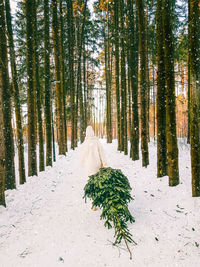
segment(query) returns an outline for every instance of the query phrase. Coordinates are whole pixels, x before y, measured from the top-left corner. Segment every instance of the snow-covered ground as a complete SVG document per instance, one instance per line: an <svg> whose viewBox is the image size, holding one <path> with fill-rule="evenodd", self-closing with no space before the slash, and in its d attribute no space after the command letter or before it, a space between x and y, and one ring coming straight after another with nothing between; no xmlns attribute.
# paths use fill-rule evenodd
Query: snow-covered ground
<svg viewBox="0 0 200 267"><path fill-rule="evenodd" d="M123 242L118 246L113 246L113 229L109 230L104 227L103 222L99 219L100 211L92 211L90 200L86 204L83 199L83 188L87 181L79 167L78 158L79 149L69 152L66 157L60 155L52 168L48 168L37 177L29 177L27 183L19 187L15 190L6 192L7 208L0 207L0 267L30 267L34 266L49 267L63 266L72 267L122 267L165 266L196 267L200 266L200 198L191 198L191 180L189 147L182 142L179 147L180 183L177 187L168 187L168 177L156 179L156 148L152 141L149 147L150 153L150 165L146 168L141 168L141 160L134 162L128 157L117 151L116 141L111 144L107 144L101 139L110 167L121 169L131 182L133 199L129 206L132 214L135 218L135 223L128 226L137 245L130 245L133 256L132 262Z"/></svg>

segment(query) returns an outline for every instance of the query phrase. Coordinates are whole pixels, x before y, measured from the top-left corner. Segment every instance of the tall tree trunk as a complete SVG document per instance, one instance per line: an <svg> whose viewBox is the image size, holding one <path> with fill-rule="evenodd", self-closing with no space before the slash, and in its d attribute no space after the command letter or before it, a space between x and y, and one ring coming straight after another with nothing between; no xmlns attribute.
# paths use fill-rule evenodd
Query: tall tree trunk
<svg viewBox="0 0 200 267"><path fill-rule="evenodd" d="M80 108L80 140L82 144L83 142L85 137L84 126L84 114L83 99L82 84L81 65L82 55L83 47L83 43L85 31L86 10L87 6L87 0L86 0L84 4L83 16L80 33L77 34L79 35L78 38L79 38L78 43L79 43L78 48L78 62L77 81L77 91L79 96Z"/></svg>
<svg viewBox="0 0 200 267"><path fill-rule="evenodd" d="M188 118L188 126L187 139L187 143L190 144L190 59L191 61L190 56L190 52L191 54L190 47L190 28L189 26L191 18L190 7L190 0L188 0L188 60L187 65L188 63L187 67L188 66L187 72L188 76L188 105L187 109L188 108L187 112Z"/></svg>
<svg viewBox="0 0 200 267"><path fill-rule="evenodd" d="M62 0L59 0L59 17L60 21L59 26L60 24L59 31L60 49L60 56L61 80L61 84L63 95L63 115L64 133L64 147L66 152L68 151L67 142L67 129L66 110L66 92L65 73L65 61L64 44L64 40L63 36L64 32L63 19L63 11Z"/></svg>
<svg viewBox="0 0 200 267"><path fill-rule="evenodd" d="M121 126L122 135L121 139L123 144L123 148L122 146L125 155L129 154L128 153L128 149L127 130L127 101L126 74L126 66L125 47L125 40L124 17L124 5L123 0L120 0L120 5L121 29L121 87L122 103L121 114L122 128Z"/></svg>
<svg viewBox="0 0 200 267"><path fill-rule="evenodd" d="M107 143L112 143L112 117L111 98L111 70L110 51L110 28L109 30L110 25L109 24L108 4L107 2L106 13L106 19L105 34L104 38L105 52L105 64L106 82L106 111L107 117L106 115L107 125Z"/></svg>
<svg viewBox="0 0 200 267"><path fill-rule="evenodd" d="M52 119L51 99L50 78L50 52L49 31L49 0L44 0L44 20L45 28L44 47L44 51L45 67L44 65L45 71L44 69L45 75L45 118L46 138L46 165L48 166L52 166Z"/></svg>
<svg viewBox="0 0 200 267"><path fill-rule="evenodd" d="M134 21L137 23L136 19L134 20L133 5L133 1L132 0L128 0L128 14L129 28L130 56L130 72L131 78L130 76L131 81L132 101L132 118L131 139L131 150L130 155L133 160L138 160L139 158L139 129L138 108L138 41L136 28L137 26L138 25L134 26Z"/></svg>
<svg viewBox="0 0 200 267"><path fill-rule="evenodd" d="M3 68L1 63L2 61L0 57L0 205L6 206L5 197L5 192L4 194L5 188L5 160L6 162L5 153L5 131L3 113L4 115L3 106L3 101L2 97L3 93ZM0 22L1 20L2 18L2 11L1 0L0 0ZM1 35L4 34L0 27L0 41L1 40L6 37L4 37ZM0 23L0 25L1 27L1 22Z"/></svg>
<svg viewBox="0 0 200 267"><path fill-rule="evenodd" d="M166 131L166 99L165 76L164 54L163 23L163 15L162 0L157 0L156 20L157 20L156 38L157 44L157 66L158 64L157 70L158 68L157 75L157 98L156 102L157 108L157 177L161 177L167 175L167 154Z"/></svg>
<svg viewBox="0 0 200 267"><path fill-rule="evenodd" d="M119 6L118 1L114 1L114 9L115 27L115 33L114 37L115 47L115 75L116 93L116 98L117 116L117 127L118 145L118 150L121 150L121 143L120 124L120 113L121 115L120 106L120 96L119 77Z"/></svg>
<svg viewBox="0 0 200 267"><path fill-rule="evenodd" d="M7 28L9 45L10 58L11 66L12 80L12 84L14 96L15 113L17 130L17 138L18 152L19 172L19 183L22 184L26 182L25 168L24 157L23 135L22 124L21 109L18 84L18 79L16 65L16 60L14 44L13 36L12 21L10 7L10 2L11 1L7 0L5 1L6 15Z"/></svg>
<svg viewBox="0 0 200 267"><path fill-rule="evenodd" d="M190 0L189 3L190 14L189 27L189 35L190 61L190 70L191 92L191 119L190 132L191 140L190 138L191 148L191 158L192 180L192 197L200 197L200 82L199 84L200 78L200 59L198 55L200 54L200 42L199 44L200 31L199 27L200 23L200 11L199 0Z"/></svg>
<svg viewBox="0 0 200 267"><path fill-rule="evenodd" d="M36 98L37 110L37 118L38 126L39 146L39 171L44 171L45 169L44 154L44 150L43 131L43 124L42 115L41 96L41 89L39 77L39 62L38 47L38 43L37 38L38 40L37 20L37 13L36 0L33 0L32 7L33 5L33 19L34 33L33 31L34 39L34 61L33 59L34 65L34 73L36 92L37 100Z"/></svg>
<svg viewBox="0 0 200 267"><path fill-rule="evenodd" d="M5 12L3 1L0 1L0 12L1 10L0 17L0 38L1 36L0 43L0 59L2 75L2 98L4 117L4 123L5 149L6 147L5 154L5 160L6 158L5 165L6 170L5 183L5 189L16 189L15 178L14 153L14 149L13 134L11 119L11 106L9 80L8 69L7 46L6 36L5 34L6 30L5 19L4 10Z"/></svg>
<svg viewBox="0 0 200 267"><path fill-rule="evenodd" d="M139 44L140 50L140 69L141 67L140 74L140 85L141 105L141 139L142 159L142 166L148 167L147 166L149 163L148 145L147 134L147 113L146 115L147 107L146 98L147 90L148 90L147 86L146 61L146 31L145 26L144 5L144 0L136 0L137 10L138 14L139 28L139 32L140 46Z"/></svg>
<svg viewBox="0 0 200 267"><path fill-rule="evenodd" d="M150 141L150 109L150 86L149 69L149 55L148 46L149 48L148 39L148 30L149 20L148 11L148 7L146 7L145 23L146 33L146 72L147 78L146 76L147 90L146 98L147 108L147 139L149 143Z"/></svg>
<svg viewBox="0 0 200 267"><path fill-rule="evenodd" d="M75 149L75 96L74 77L74 36L73 13L72 0L68 0L67 3L67 7L68 13L67 11L68 23L68 39L69 67L69 74L70 72L69 78L70 92L71 112L71 148L74 149Z"/></svg>
<svg viewBox="0 0 200 267"><path fill-rule="evenodd" d="M172 20L172 15L171 0L163 0L163 14L164 24L163 22L164 30L164 46L165 60L166 94L166 114L167 146L167 158L168 166L169 186L176 186L179 182L178 154L177 138L176 133L176 120L175 105L176 107L175 100L175 90L174 67L174 52L173 43Z"/></svg>
<svg viewBox="0 0 200 267"><path fill-rule="evenodd" d="M56 121L58 129L58 136L59 154L65 155L66 150L65 148L64 125L64 121L63 116L64 118L63 103L63 89L61 84L60 65L60 56L59 35L58 28L59 30L57 11L57 0L52 0L53 18L52 22L53 38L54 53L55 65L55 78L56 98Z"/></svg>
<svg viewBox="0 0 200 267"><path fill-rule="evenodd" d="M83 82L84 86L83 84L84 88L84 136L85 134L88 121L87 103L88 99L87 101L87 88L86 73L86 53L85 49L86 49L85 41L84 40L84 45L83 60Z"/></svg>
<svg viewBox="0 0 200 267"><path fill-rule="evenodd" d="M26 35L27 57L27 84L28 116L28 176L38 175L37 174L37 166L36 145L36 134L35 136L36 130L35 132L36 126L35 105L36 100L35 99L35 94L33 80L34 73L33 68L33 53L34 53L33 49L34 45L33 24L33 3L31 0L27 0L26 3L26 24L27 22L26 29Z"/></svg>

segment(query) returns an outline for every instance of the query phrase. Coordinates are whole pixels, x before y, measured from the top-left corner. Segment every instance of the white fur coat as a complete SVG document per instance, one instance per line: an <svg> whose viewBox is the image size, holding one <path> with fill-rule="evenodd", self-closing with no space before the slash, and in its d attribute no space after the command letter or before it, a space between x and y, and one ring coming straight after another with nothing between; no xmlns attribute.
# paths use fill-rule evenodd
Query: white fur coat
<svg viewBox="0 0 200 267"><path fill-rule="evenodd" d="M103 149L97 137L94 136L94 132L92 127L88 126L86 130L86 136L85 140L81 146L80 153L80 161L81 167L85 169L86 175L89 176L94 174L98 172L101 167L106 167L107 165L105 158Z"/></svg>

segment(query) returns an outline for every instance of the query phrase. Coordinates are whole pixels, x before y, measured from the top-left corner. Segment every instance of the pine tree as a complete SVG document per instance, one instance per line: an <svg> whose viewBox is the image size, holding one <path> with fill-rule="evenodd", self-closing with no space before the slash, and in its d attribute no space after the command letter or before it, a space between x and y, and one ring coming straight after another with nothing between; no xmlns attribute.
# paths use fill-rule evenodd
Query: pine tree
<svg viewBox="0 0 200 267"><path fill-rule="evenodd" d="M2 98L3 108L4 124L5 150L5 160L6 158L5 165L6 170L5 183L5 189L14 189L16 188L15 177L14 154L14 148L13 133L11 119L12 118L11 113L11 95L9 83L8 67L7 48L7 44L5 32L6 32L5 17L4 13L5 9L3 1L0 1L0 11L1 9L0 18L0 32L1 30L0 39L0 57L2 77Z"/></svg>
<svg viewBox="0 0 200 267"><path fill-rule="evenodd" d="M132 94L132 114L131 135L130 134L131 142L131 148L130 155L133 160L138 160L139 158L139 128L138 107L138 44L136 27L134 24L134 20L136 25L137 22L135 17L134 19L133 2L132 0L128 0L128 8L127 6L128 12L129 33L128 37L129 41L129 46L128 48L130 52L130 82Z"/></svg>
<svg viewBox="0 0 200 267"><path fill-rule="evenodd" d="M64 135L65 131L64 126L64 119L63 98L63 87L61 86L60 69L60 54L59 35L58 31L59 27L58 28L57 4L57 0L52 0L53 20L52 20L53 40L54 51L55 67L55 78L56 98L56 120L57 124L58 136L59 154L65 155L66 150L65 147L65 139Z"/></svg>
<svg viewBox="0 0 200 267"><path fill-rule="evenodd" d="M67 142L67 128L66 109L66 95L65 70L65 59L64 42L64 35L63 14L63 1L61 0L59 0L59 31L60 49L60 57L61 81L61 85L62 89L61 90L63 93L63 115L64 133L64 147L66 152L68 151Z"/></svg>
<svg viewBox="0 0 200 267"><path fill-rule="evenodd" d="M44 29L45 33L44 44L44 50L45 70L45 110L45 118L46 138L46 165L48 166L52 166L52 119L51 100L50 79L50 52L49 31L49 0L44 0Z"/></svg>
<svg viewBox="0 0 200 267"><path fill-rule="evenodd" d="M200 51L200 31L199 27L200 23L200 8L198 0L190 0L189 3L190 16L189 25L189 41L190 65L190 69L191 93L191 105L190 109L191 119L190 132L191 154L192 181L192 197L196 197L200 196L200 81L200 57L199 59Z"/></svg>
<svg viewBox="0 0 200 267"><path fill-rule="evenodd" d="M36 103L34 85L34 73L33 64L34 44L33 23L34 18L33 15L33 1L31 0L27 0L26 3L26 35L27 57L27 85L28 117L28 176L38 175L37 174L37 166L36 145L36 120L35 111Z"/></svg>
<svg viewBox="0 0 200 267"><path fill-rule="evenodd" d="M164 39L165 67L166 89L166 120L167 142L167 158L168 166L169 186L176 186L179 182L178 154L177 138L176 133L176 124L175 101L175 90L174 67L174 47L173 43L172 20L172 14L173 16L171 1L169 0L163 0L163 25Z"/></svg>
<svg viewBox="0 0 200 267"><path fill-rule="evenodd" d="M44 171L45 169L44 156L44 151L43 132L43 124L42 115L41 96L41 88L39 76L39 69L40 65L39 64L38 45L38 39L37 20L37 13L36 0L33 0L33 24L34 30L33 34L34 38L34 47L33 45L34 51L34 61L33 59L34 65L34 83L36 94L37 114L38 129L39 143L39 171Z"/></svg>
<svg viewBox="0 0 200 267"><path fill-rule="evenodd" d="M128 149L127 130L127 96L126 77L126 65L125 46L125 38L124 19L125 13L123 0L120 0L120 16L121 22L120 27L121 25L121 99L122 97L121 106L121 134L122 148L124 152L125 155L129 154L128 153Z"/></svg>
<svg viewBox="0 0 200 267"><path fill-rule="evenodd" d="M14 42L13 37L12 20L10 8L10 2L11 1L7 0L5 1L6 15L7 28L9 45L10 60L11 66L12 80L12 84L14 96L15 113L17 130L17 138L18 152L19 172L19 180L20 184L22 184L26 182L25 168L24 157L23 135L22 125L21 108L19 93L18 78L18 77L16 65L16 60Z"/></svg>
<svg viewBox="0 0 200 267"><path fill-rule="evenodd" d="M0 205L6 206L5 197L5 192L4 194L5 188L5 159L5 144L4 127L3 108L2 93L3 95L3 74L2 76L3 69L1 64L0 62ZM1 21L2 15L2 10L3 4L1 7L1 0L0 2L0 21ZM0 40L4 39L3 38L2 34L6 34L1 31L1 27L0 28ZM0 61L1 63L1 58L0 57ZM0 27L1 26L1 22L0 23Z"/></svg>
<svg viewBox="0 0 200 267"><path fill-rule="evenodd" d="M149 163L148 145L147 134L147 112L146 114L147 109L146 96L148 88L147 89L147 84L146 63L146 31L145 26L144 5L144 1L142 0L136 0L137 12L138 16L139 32L139 38L140 46L139 44L140 50L140 85L141 105L141 139L142 159L142 166L148 167L147 166Z"/></svg>
<svg viewBox="0 0 200 267"><path fill-rule="evenodd" d="M74 75L74 30L73 13L72 0L68 0L67 3L67 8L68 28L68 46L69 66L69 80L70 94L71 114L71 148L74 149L75 149L75 94Z"/></svg>
<svg viewBox="0 0 200 267"><path fill-rule="evenodd" d="M165 76L164 53L164 47L163 24L163 13L162 0L157 0L157 8L156 13L157 27L156 31L157 45L157 63L158 67L157 76L157 99L156 103L157 107L157 177L161 177L167 175L167 154L166 131L166 99Z"/></svg>
<svg viewBox="0 0 200 267"><path fill-rule="evenodd" d="M117 116L117 127L118 145L118 150L121 150L121 143L120 124L120 119L121 115L120 106L120 95L119 76L119 6L118 1L115 0L114 3L114 17L115 33L114 37L115 47L115 76L116 94L116 98Z"/></svg>

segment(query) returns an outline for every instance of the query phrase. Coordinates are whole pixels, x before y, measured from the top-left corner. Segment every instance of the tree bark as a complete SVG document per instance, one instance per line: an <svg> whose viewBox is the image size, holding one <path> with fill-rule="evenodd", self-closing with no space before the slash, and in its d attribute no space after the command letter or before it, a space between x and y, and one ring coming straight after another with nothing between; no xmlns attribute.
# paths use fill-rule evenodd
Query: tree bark
<svg viewBox="0 0 200 267"><path fill-rule="evenodd" d="M156 101L157 109L157 177L161 177L167 175L167 154L166 131L166 99L165 76L164 53L163 19L163 15L162 0L157 0L156 20L157 22L156 36L157 46L157 97Z"/></svg>
<svg viewBox="0 0 200 267"><path fill-rule="evenodd" d="M5 189L14 189L16 188L15 177L14 154L14 148L13 133L11 119L12 118L11 113L11 98L10 100L11 95L9 83L8 66L7 49L6 32L5 17L4 12L5 10L4 5L2 0L0 2L0 56L0 60L2 76L2 100L3 106L4 126L5 148L5 160L6 158L5 165L6 172L5 177Z"/></svg>
<svg viewBox="0 0 200 267"><path fill-rule="evenodd" d="M5 1L6 15L7 28L9 45L10 58L11 66L12 80L12 84L14 96L15 113L17 130L17 138L18 152L19 172L19 183L22 184L26 182L25 168L24 157L23 133L22 126L21 108L20 101L17 71L16 64L16 60L14 44L13 36L12 21L11 13L10 8L10 2L11 1L7 0Z"/></svg>
<svg viewBox="0 0 200 267"><path fill-rule="evenodd" d="M34 41L33 28L33 1L31 0L27 0L26 3L26 35L27 57L27 85L28 117L28 176L32 176L37 175L37 166L36 145L36 134L35 136L36 130L35 132L36 126L35 105L36 100L35 97L35 93L33 81L34 72L33 67L33 53L34 53L33 49L34 45L33 46Z"/></svg>
<svg viewBox="0 0 200 267"><path fill-rule="evenodd" d="M120 0L120 6L121 30L121 92L122 100L121 105L122 103L121 114L121 129L122 133L121 136L122 146L122 150L123 150L125 155L129 154L128 153L128 149L127 130L127 94L126 89L127 91L126 84L126 66L125 47L125 38L124 19L124 5L123 0Z"/></svg>
<svg viewBox="0 0 200 267"><path fill-rule="evenodd" d="M118 150L121 150L121 143L120 124L120 120L121 115L120 106L120 96L119 77L119 5L117 0L115 0L114 3L114 12L115 30L115 34L114 38L115 42L115 75L116 93L116 98L117 116L117 127L118 145Z"/></svg>
<svg viewBox="0 0 200 267"><path fill-rule="evenodd" d="M178 157L178 150L177 141L176 128L175 95L175 90L174 67L174 49L173 44L172 19L172 15L171 0L163 0L163 11L164 41L165 64L166 90L166 120L167 142L167 156L168 166L169 186L175 186L179 184L179 178Z"/></svg>
<svg viewBox="0 0 200 267"><path fill-rule="evenodd" d="M59 27L60 25L59 30L60 50L60 60L61 78L61 85L62 89L61 90L63 93L63 115L64 133L64 148L66 152L68 151L67 142L67 128L66 109L66 92L65 73L65 61L64 44L64 40L63 36L64 32L63 19L63 9L62 0L59 0L59 18L60 20Z"/></svg>
<svg viewBox="0 0 200 267"><path fill-rule="evenodd" d="M4 114L3 109L3 102L2 98L3 90L3 69L1 64L0 62L0 205L6 206L5 197L5 192L4 194L5 188L5 160L6 162L5 155L5 142L4 129L5 129L4 125L4 121L3 114ZM3 33L0 28L0 40L2 40L2 33ZM1 18L2 13L1 6L0 7L0 20L2 17ZM0 5L2 4L0 0ZM0 61L1 63L1 58L0 57Z"/></svg>
<svg viewBox="0 0 200 267"><path fill-rule="evenodd" d="M33 0L33 5L32 3L33 11L33 22L34 30L33 34L34 38L34 43L33 48L34 46L34 53L33 51L34 57L34 61L33 59L34 65L34 80L35 78L34 84L36 92L36 96L37 114L38 131L39 143L39 170L40 172L45 170L44 154L44 150L43 131L43 124L42 115L41 96L41 89L39 75L39 69L40 63L39 65L38 45L38 40L37 19L37 15L36 0Z"/></svg>
<svg viewBox="0 0 200 267"><path fill-rule="evenodd" d="M200 31L199 27L200 23L200 11L199 0L190 0L189 3L190 14L189 27L189 36L190 62L190 70L191 92L191 103L190 112L191 116L190 133L191 155L192 182L192 197L200 197L200 81L200 60L199 56L200 52L200 45L199 43Z"/></svg>
<svg viewBox="0 0 200 267"><path fill-rule="evenodd" d="M48 166L52 166L52 116L51 99L50 78L50 52L49 31L49 0L44 0L44 25L45 29L44 46L44 54L45 64L44 68L45 76L45 118L46 138L46 165Z"/></svg>
<svg viewBox="0 0 200 267"><path fill-rule="evenodd" d="M130 155L133 160L138 160L139 158L139 128L138 107L138 39L137 34L139 33L135 30L137 29L137 24L135 27L134 22L134 20L136 25L137 23L137 19L138 18L134 19L133 5L133 1L132 0L128 0L128 10L129 32L129 37L130 48L129 46L130 52L130 72L131 78L130 76L131 81L132 101L132 117L131 140L131 148Z"/></svg>
<svg viewBox="0 0 200 267"><path fill-rule="evenodd" d="M74 30L73 13L72 0L68 0L67 3L67 7L68 13L67 11L68 19L68 43L69 63L69 74L70 72L69 79L70 93L71 113L71 148L74 149L75 149L75 96L74 77L74 32L73 34Z"/></svg>
<svg viewBox="0 0 200 267"><path fill-rule="evenodd" d="M147 89L147 84L146 63L146 31L145 26L144 5L144 1L142 0L136 0L137 11L138 15L139 29L139 36L140 46L139 44L140 52L140 83L141 113L141 140L142 160L142 166L146 167L149 163L148 145L147 132L147 112L146 114L147 109L146 96L148 88Z"/></svg>
<svg viewBox="0 0 200 267"><path fill-rule="evenodd" d="M55 65L55 79L56 99L56 120L58 132L58 136L59 154L64 156L66 151L65 147L64 126L64 122L63 97L63 89L61 84L60 65L60 54L59 35L58 28L59 30L57 11L58 11L57 6L57 0L52 0L53 18L52 22L53 38L54 53Z"/></svg>

